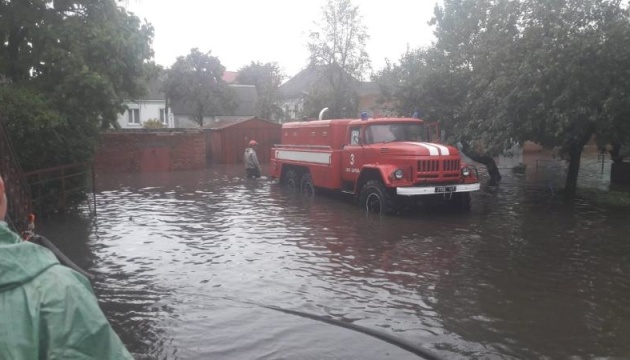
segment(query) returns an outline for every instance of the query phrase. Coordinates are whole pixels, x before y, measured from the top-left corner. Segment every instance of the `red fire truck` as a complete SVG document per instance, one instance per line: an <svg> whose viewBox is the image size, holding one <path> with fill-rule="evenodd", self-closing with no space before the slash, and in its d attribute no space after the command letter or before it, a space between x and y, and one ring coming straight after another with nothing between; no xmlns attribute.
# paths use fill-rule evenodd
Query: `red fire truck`
<svg viewBox="0 0 630 360"><path fill-rule="evenodd" d="M285 123L282 127L282 143L274 146L271 151L270 171L272 178L278 179L281 184L309 195L314 194L316 189L327 189L353 194L359 205L373 212L389 214L395 213L406 204L414 204L421 200L428 203L448 202L466 209L470 209L470 192L480 190L476 168L463 163L456 148L429 141L437 134L437 123L427 124L422 120L415 118L386 118L368 119L362 116L362 119L340 119Z"/></svg>

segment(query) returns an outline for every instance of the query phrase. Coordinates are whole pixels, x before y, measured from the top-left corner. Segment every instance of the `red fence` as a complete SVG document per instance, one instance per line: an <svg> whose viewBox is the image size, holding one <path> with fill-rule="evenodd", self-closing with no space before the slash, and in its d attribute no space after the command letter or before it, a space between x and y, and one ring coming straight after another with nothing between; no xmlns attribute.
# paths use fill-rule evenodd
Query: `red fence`
<svg viewBox="0 0 630 360"><path fill-rule="evenodd" d="M204 133L200 130L185 131L177 130L144 131L124 130L123 131L111 132L103 134L102 142L95 156L94 165L96 171L111 172L144 172L199 169L204 168L206 164L205 157L205 140Z"/></svg>
<svg viewBox="0 0 630 360"><path fill-rule="evenodd" d="M24 177L30 186L30 190L32 199L32 206L36 213L42 213L52 211L66 210L70 202L82 201L85 197L89 183L92 183L92 192L94 197L94 173L90 163L77 163L41 169L24 173ZM96 211L94 203L94 209L90 206L90 211ZM70 197L76 197L76 199L70 199Z"/></svg>

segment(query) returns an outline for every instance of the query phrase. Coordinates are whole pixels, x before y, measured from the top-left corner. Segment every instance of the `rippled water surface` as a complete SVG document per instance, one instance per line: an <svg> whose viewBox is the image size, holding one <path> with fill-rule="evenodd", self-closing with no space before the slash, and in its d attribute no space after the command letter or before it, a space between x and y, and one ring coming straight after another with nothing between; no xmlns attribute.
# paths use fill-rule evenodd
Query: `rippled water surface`
<svg viewBox="0 0 630 360"><path fill-rule="evenodd" d="M258 305L272 305L340 320L394 335L450 359L598 358L630 356L630 224L627 212L601 209L579 200L568 204L554 197L551 189L529 186L524 176L509 174L499 190L474 193L471 213L432 211L395 217L368 216L348 199L323 195L310 199L292 194L265 179L244 180L241 167L218 167L196 172L99 176L96 221L71 217L44 222L40 230L82 266L97 276L94 284L101 306L130 351L139 359L411 359L418 358L388 343L354 331L265 308Z"/></svg>

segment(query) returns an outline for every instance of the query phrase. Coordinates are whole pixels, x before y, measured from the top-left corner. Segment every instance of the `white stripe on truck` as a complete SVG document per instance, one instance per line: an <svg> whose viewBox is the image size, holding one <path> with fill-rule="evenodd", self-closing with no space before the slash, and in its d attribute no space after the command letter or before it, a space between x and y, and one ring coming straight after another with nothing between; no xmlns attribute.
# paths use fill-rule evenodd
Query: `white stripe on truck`
<svg viewBox="0 0 630 360"><path fill-rule="evenodd" d="M431 143L431 145L435 146L440 149L441 153L441 155L445 155L446 156L450 155L450 153L447 147L442 145L438 144Z"/></svg>
<svg viewBox="0 0 630 360"><path fill-rule="evenodd" d="M420 146L428 150L430 156L434 156L445 155L445 156L450 155L450 153L447 147L439 144L422 142L405 142L408 144L413 145Z"/></svg>
<svg viewBox="0 0 630 360"><path fill-rule="evenodd" d="M276 150L276 159L281 160L286 160L308 162L312 163L325 164L331 164L331 153L309 152L304 151L284 150Z"/></svg>
<svg viewBox="0 0 630 360"><path fill-rule="evenodd" d="M432 156L439 156L439 152L438 148L429 143L411 142L406 142L406 144L418 146L422 147L429 151L429 155Z"/></svg>

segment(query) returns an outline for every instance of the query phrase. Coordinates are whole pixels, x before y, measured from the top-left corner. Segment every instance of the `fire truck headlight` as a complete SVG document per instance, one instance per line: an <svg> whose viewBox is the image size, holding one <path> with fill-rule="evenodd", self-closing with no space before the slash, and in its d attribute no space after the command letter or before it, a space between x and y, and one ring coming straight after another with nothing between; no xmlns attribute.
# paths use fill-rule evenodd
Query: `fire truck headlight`
<svg viewBox="0 0 630 360"><path fill-rule="evenodd" d="M461 172L464 177L468 177L469 176L471 172L469 167L466 166L461 169Z"/></svg>
<svg viewBox="0 0 630 360"><path fill-rule="evenodd" d="M396 169L393 174L395 179L399 180L403 178L404 176L404 171L401 169Z"/></svg>

